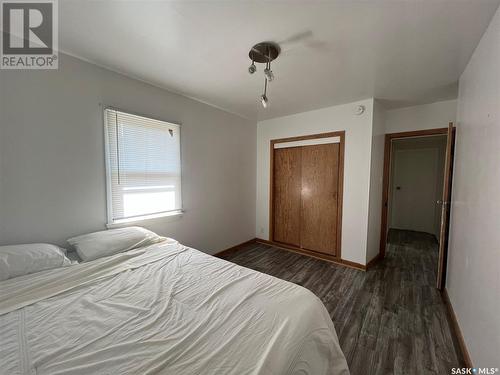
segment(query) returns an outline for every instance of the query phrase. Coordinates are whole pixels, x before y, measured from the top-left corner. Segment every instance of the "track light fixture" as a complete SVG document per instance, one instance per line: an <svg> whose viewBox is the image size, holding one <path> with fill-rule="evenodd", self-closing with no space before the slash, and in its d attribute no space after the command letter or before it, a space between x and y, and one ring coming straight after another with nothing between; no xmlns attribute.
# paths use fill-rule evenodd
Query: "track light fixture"
<svg viewBox="0 0 500 375"><path fill-rule="evenodd" d="M267 83L268 81L266 77L265 79L264 92L262 96L261 94L261 103L264 108L267 108L268 106L269 101L267 97Z"/></svg>
<svg viewBox="0 0 500 375"><path fill-rule="evenodd" d="M263 42L257 44L253 46L249 53L249 56L252 62L248 70L250 74L256 73L256 69L255 62L260 63L266 64L264 71L265 80L264 91L263 95L260 96L262 107L267 108L269 104L269 100L267 96L267 83L273 81L275 77L273 72L271 69L271 62L276 59L279 55L281 50L278 44L271 42Z"/></svg>
<svg viewBox="0 0 500 375"><path fill-rule="evenodd" d="M268 99L266 95L265 94L261 96L261 103L264 108L267 108L268 104Z"/></svg>
<svg viewBox="0 0 500 375"><path fill-rule="evenodd" d="M265 69L264 70L264 74L267 80L270 82L274 80L274 75L270 67L270 63L267 63L267 65Z"/></svg>
<svg viewBox="0 0 500 375"><path fill-rule="evenodd" d="M254 63L254 61L252 61L252 62L248 69L248 72L251 74L255 73L257 69Z"/></svg>

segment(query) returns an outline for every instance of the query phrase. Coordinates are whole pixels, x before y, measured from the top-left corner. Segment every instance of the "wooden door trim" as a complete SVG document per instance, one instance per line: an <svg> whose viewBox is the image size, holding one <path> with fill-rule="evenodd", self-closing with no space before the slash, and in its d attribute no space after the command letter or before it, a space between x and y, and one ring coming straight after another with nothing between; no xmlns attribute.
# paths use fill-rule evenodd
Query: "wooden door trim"
<svg viewBox="0 0 500 375"><path fill-rule="evenodd" d="M382 206L380 239L379 254L379 258L384 258L385 254L387 238L387 219L388 209L389 189L390 175L391 157L392 159L391 144L392 140L397 139L420 137L439 135L447 135L448 131L447 127L442 128L438 128L405 132L389 133L385 135L384 157L383 172ZM453 128L453 133L455 133L455 128Z"/></svg>
<svg viewBox="0 0 500 375"><path fill-rule="evenodd" d="M437 277L437 288L442 291L445 287L447 255L449 240L449 231L450 221L452 184L455 141L455 130L453 127L453 123L449 123L448 136L447 140L443 188L442 197L441 217L439 249L439 255Z"/></svg>
<svg viewBox="0 0 500 375"><path fill-rule="evenodd" d="M315 139L334 137L340 137L339 148L339 169L337 219L337 234L336 243L337 247L336 256L331 256L325 255L325 257L329 257L333 260L341 260L341 248L342 226L343 189L344 181L344 163L345 141L345 131L334 131L336 132L331 132L291 137L276 139L272 139L270 142L270 166L269 217L269 241L274 243L274 144L279 143ZM298 247L297 250L301 250Z"/></svg>

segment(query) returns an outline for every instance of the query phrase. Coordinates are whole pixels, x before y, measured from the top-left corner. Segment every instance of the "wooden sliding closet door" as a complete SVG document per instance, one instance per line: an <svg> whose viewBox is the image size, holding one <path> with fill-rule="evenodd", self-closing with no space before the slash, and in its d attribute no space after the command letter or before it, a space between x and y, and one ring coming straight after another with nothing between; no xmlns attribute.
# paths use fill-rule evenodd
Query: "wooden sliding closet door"
<svg viewBox="0 0 500 375"><path fill-rule="evenodd" d="M345 133L344 131L271 140L271 178L270 239L276 242L285 244L297 251L327 259L341 259L342 188L343 181L344 141Z"/></svg>
<svg viewBox="0 0 500 375"><path fill-rule="evenodd" d="M339 143L325 144L300 147L302 159L302 200L300 230L300 239L302 248L336 256L337 223L339 175Z"/></svg>
<svg viewBox="0 0 500 375"><path fill-rule="evenodd" d="M274 185L274 214L273 237L275 241L296 246L300 246L300 221L301 199L301 151L299 147L277 149L274 150Z"/></svg>

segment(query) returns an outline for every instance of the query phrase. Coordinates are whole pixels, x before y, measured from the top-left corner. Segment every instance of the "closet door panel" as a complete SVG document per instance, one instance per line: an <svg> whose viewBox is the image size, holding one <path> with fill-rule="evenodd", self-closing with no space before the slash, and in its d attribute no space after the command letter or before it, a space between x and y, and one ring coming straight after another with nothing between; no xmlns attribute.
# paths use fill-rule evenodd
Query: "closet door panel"
<svg viewBox="0 0 500 375"><path fill-rule="evenodd" d="M274 207L273 240L279 242L296 246L300 246L300 221L301 199L301 151L299 147L293 147L289 148L274 149Z"/></svg>
<svg viewBox="0 0 500 375"><path fill-rule="evenodd" d="M336 251L339 174L339 143L301 147L302 165L302 192L301 196L302 200L300 229L301 247L307 249L335 256Z"/></svg>

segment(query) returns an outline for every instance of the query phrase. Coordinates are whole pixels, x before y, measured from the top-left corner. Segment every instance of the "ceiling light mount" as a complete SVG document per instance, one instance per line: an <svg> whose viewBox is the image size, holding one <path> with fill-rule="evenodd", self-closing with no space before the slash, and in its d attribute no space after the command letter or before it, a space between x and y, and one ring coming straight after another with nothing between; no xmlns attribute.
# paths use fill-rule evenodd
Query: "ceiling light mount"
<svg viewBox="0 0 500 375"><path fill-rule="evenodd" d="M253 46L249 52L249 56L252 61L259 63L267 63L272 61L276 59L279 55L281 51L279 45L273 42L262 42Z"/></svg>
<svg viewBox="0 0 500 375"><path fill-rule="evenodd" d="M249 52L249 57L252 61L251 65L249 66L248 70L250 74L254 74L257 70L255 64L256 63L260 63L265 64L264 74L265 78L264 92L261 98L261 103L265 109L267 108L269 101L267 94L267 83L274 80L274 74L271 68L271 62L275 60L279 55L281 51L280 46L273 42L262 42L253 46Z"/></svg>

